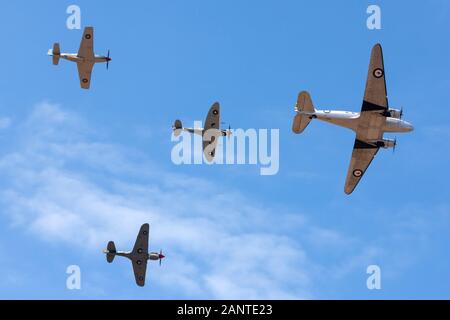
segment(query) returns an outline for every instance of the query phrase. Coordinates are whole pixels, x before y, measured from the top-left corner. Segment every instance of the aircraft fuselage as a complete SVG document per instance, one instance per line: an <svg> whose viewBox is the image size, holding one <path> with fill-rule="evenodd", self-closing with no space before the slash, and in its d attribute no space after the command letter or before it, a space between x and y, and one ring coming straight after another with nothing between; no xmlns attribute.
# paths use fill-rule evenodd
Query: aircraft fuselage
<svg viewBox="0 0 450 320"><path fill-rule="evenodd" d="M360 123L360 113L356 112L344 111L317 110L314 112L309 113L305 112L300 112L312 118L327 122L335 125L350 129L356 132ZM409 122L399 119L390 117L386 117L385 123L382 129L383 132L409 132L414 130L413 126ZM379 117L384 117L381 113Z"/></svg>
<svg viewBox="0 0 450 320"><path fill-rule="evenodd" d="M62 53L59 55L61 59L63 59L74 62L79 63L87 62L94 63L100 63L109 61L110 59L109 57L105 56L96 55L92 60L92 58L88 58L80 57L76 54Z"/></svg>
<svg viewBox="0 0 450 320"><path fill-rule="evenodd" d="M105 253L112 253L117 256L121 256L130 259L132 259L132 252L130 251L122 251L110 252L106 250L105 249ZM165 257L160 253L154 252L150 252L149 254L148 252L147 260L152 260L156 261L159 260Z"/></svg>
<svg viewBox="0 0 450 320"><path fill-rule="evenodd" d="M195 134L202 136L204 135L206 130L202 128L182 128L182 130L190 133ZM222 136L227 136L231 135L231 132L227 130L222 130L224 129L220 130ZM213 130L215 130L214 128Z"/></svg>

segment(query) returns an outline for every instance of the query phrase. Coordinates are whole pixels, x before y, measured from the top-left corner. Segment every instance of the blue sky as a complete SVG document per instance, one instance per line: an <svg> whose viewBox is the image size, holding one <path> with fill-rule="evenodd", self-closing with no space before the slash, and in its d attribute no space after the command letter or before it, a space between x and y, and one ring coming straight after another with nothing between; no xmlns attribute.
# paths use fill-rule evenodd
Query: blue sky
<svg viewBox="0 0 450 320"><path fill-rule="evenodd" d="M446 105L450 98L450 52L449 33L450 5L445 1L344 1L136 1L126 5L109 1L46 1L37 3L25 1L3 2L0 7L4 47L0 54L0 166L0 298L55 299L284 298L355 299L400 298L450 298L448 244L450 240L449 164L450 112ZM354 139L353 132L314 121L301 136L290 132L297 92L308 89L317 107L360 111L371 47L378 42L383 44L390 107L404 107L405 118L417 128L411 135L398 135L397 151L381 151L353 195L345 196L343 188ZM274 176L260 176L258 165L175 166L171 161L171 123L179 117L187 124L203 119L213 101L221 101L223 120L237 128L274 128L280 130L280 172ZM75 65L64 60L55 68L46 53L54 41L59 41L63 52L77 52L82 30L66 29L66 9L72 3L82 7L82 26L94 25L96 54L105 54L110 49L113 60L107 72L104 65L94 67L91 91L80 90ZM167 256L162 267L150 262L145 289L135 286L129 262L119 258L110 266L101 252L108 240L115 240L119 249L131 249L140 224L151 223L151 250L163 249ZM382 30L371 31L366 28L368 4L379 4L382 11ZM367 265L380 265L382 273L382 290L373 291L366 289ZM66 290L66 267L73 264L81 266L82 290Z"/></svg>

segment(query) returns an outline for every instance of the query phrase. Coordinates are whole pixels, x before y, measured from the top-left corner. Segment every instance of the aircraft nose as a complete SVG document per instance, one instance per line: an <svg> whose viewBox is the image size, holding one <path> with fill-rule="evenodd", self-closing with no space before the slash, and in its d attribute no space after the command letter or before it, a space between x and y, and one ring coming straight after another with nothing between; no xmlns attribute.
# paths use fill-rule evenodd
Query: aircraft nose
<svg viewBox="0 0 450 320"><path fill-rule="evenodd" d="M411 123L405 122L405 127L408 133L409 132L414 131L414 127Z"/></svg>

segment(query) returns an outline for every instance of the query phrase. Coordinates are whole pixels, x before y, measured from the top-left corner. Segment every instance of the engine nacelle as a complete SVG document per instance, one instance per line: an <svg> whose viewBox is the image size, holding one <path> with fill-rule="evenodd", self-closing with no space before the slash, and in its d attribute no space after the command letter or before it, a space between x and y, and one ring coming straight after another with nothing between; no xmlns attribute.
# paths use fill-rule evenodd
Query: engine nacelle
<svg viewBox="0 0 450 320"><path fill-rule="evenodd" d="M401 119L402 117L403 112L401 110L395 109L390 109L384 114L388 117L396 118L397 119Z"/></svg>
<svg viewBox="0 0 450 320"><path fill-rule="evenodd" d="M387 149L391 148L395 148L396 146L396 140L388 139L385 139L377 141L375 143L378 147Z"/></svg>

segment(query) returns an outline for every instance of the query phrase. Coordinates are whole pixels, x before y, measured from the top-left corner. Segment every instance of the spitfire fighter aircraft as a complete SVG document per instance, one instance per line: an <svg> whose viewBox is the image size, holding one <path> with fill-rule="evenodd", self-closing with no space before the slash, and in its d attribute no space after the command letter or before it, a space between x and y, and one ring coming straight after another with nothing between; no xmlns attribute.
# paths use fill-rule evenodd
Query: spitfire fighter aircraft
<svg viewBox="0 0 450 320"><path fill-rule="evenodd" d="M111 60L109 49L107 56L94 55L94 32L93 27L85 27L78 53L74 54L68 53L61 53L59 43L55 43L52 50L51 48L47 54L53 57L53 64L58 65L60 59L63 59L77 63L78 72L80 81L81 88L85 89L89 89L90 86L92 69L96 63L102 63L106 62L106 68L108 69Z"/></svg>
<svg viewBox="0 0 450 320"><path fill-rule="evenodd" d="M217 146L219 136L231 136L232 132L230 127L226 130L220 129L220 106L218 102L213 104L208 113L204 124L204 128L183 128L181 120L176 120L172 128L174 132L175 136L180 135L182 131L200 135L203 139L203 151L206 159L210 162L214 159L216 146Z"/></svg>
<svg viewBox="0 0 450 320"><path fill-rule="evenodd" d="M396 148L396 140L384 139L383 136L385 132L409 132L414 129L412 125L402 119L403 111L389 108L386 87L384 63L381 44L376 44L372 50L362 109L359 113L354 112L340 111L318 110L314 108L310 95L306 92L299 93L297 104L295 110L297 113L293 122L293 128L294 133L299 134L303 132L312 119L317 119L353 130L356 134L356 138L345 184L345 194L351 194L354 190L365 173L380 148Z"/></svg>
<svg viewBox="0 0 450 320"><path fill-rule="evenodd" d="M134 246L133 250L130 252L116 251L115 243L112 241L109 242L106 250L102 251L106 254L107 263L112 263L115 257L116 256L120 256L125 257L131 260L135 277L136 282L138 286L144 286L146 274L147 262L149 260L159 261L160 265L162 261L165 257L162 252L162 249L159 253L155 252L148 252L149 234L149 224L143 224L141 227Z"/></svg>

